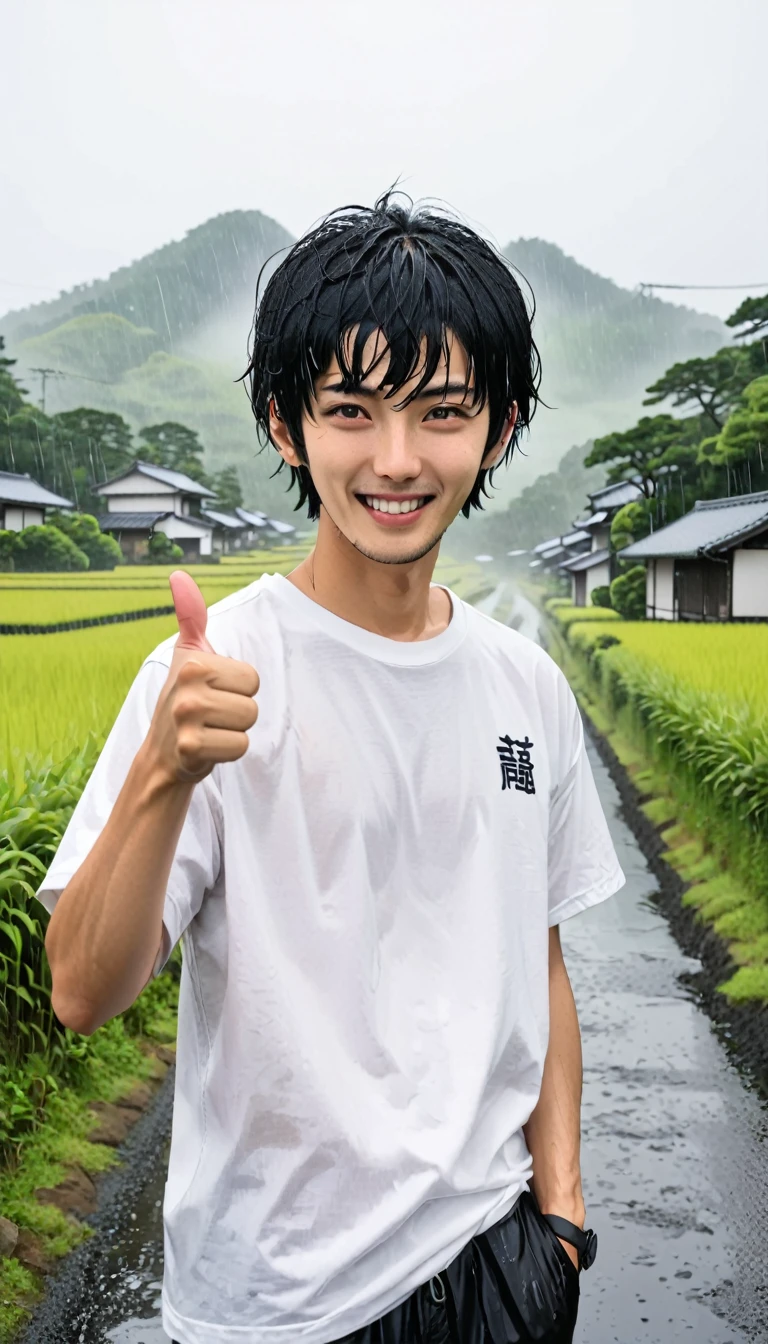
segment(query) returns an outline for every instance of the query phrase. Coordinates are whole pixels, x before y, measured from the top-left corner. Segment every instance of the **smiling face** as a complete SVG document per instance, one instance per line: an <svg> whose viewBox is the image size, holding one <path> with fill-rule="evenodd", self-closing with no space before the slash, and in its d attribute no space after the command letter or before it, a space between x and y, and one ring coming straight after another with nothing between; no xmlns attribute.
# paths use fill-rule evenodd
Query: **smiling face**
<svg viewBox="0 0 768 1344"><path fill-rule="evenodd" d="M316 381L311 417L305 414L302 421L306 460L322 503L320 527L325 513L356 551L379 563L400 564L416 561L434 548L469 496L481 467L488 468L500 459L515 423L516 407L512 407L498 443L486 451L489 426L489 407L473 405L474 385L465 390L467 359L461 343L447 333L448 364L443 356L429 384L407 406L403 403L419 381L419 372L387 399L386 371L388 359L382 334L374 331L365 344L364 367L370 371L356 389L345 391L341 371L335 357ZM302 462L282 421L271 407L270 433L283 458L293 467Z"/></svg>

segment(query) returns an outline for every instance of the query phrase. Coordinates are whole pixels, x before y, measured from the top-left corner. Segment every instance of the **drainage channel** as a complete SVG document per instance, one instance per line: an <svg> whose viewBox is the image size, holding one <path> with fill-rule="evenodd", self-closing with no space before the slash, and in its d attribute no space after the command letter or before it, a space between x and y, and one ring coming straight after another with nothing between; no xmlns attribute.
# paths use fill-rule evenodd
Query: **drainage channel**
<svg viewBox="0 0 768 1344"><path fill-rule="evenodd" d="M682 953L654 899L660 887L622 815L619 794L592 743L589 757L627 882L620 894L562 925L562 939L581 1024L584 1057L583 1170L589 1223L598 1232L599 1250L595 1266L582 1276L581 1308L574 1344L677 1344L688 1337L697 1344L751 1344L768 1339L768 1273L764 1249L768 1241L768 1111L735 1066L699 1005L689 980L700 964ZM114 1216L102 1217L87 1273L72 1259L59 1276L57 1312L51 1300L23 1340L29 1344L169 1344L159 1319L162 1270L162 1203L167 1155L167 1122L156 1120L155 1159L142 1186L116 1202ZM523 633L536 637L536 609L519 599L512 618ZM62 1329L66 1303L77 1303L71 1334ZM137 1145L147 1154L148 1132Z"/></svg>

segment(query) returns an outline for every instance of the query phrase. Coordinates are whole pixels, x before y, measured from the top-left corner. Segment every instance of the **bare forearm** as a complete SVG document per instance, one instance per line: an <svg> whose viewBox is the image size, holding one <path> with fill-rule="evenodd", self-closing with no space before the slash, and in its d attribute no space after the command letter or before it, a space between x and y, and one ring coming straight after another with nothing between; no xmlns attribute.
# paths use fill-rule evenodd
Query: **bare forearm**
<svg viewBox="0 0 768 1344"><path fill-rule="evenodd" d="M579 1024L571 986L560 948L558 930L550 930L550 970L549 979L550 1035L539 1100L524 1131L533 1164L533 1190L543 1213L555 1213L582 1226L585 1213L580 1174L580 1123L582 1080L582 1056Z"/></svg>
<svg viewBox="0 0 768 1344"><path fill-rule="evenodd" d="M149 980L161 941L163 905L167 883L194 785L169 781L141 749L136 755L107 822L87 856L59 898L46 933L46 947L52 974L52 1003L59 1020L86 1035L131 1005Z"/></svg>

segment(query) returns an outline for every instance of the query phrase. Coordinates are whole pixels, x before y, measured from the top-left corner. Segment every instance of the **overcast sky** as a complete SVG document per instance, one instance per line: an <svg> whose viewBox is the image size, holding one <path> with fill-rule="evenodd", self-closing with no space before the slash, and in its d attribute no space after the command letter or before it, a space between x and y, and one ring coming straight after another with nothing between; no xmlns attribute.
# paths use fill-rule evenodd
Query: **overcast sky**
<svg viewBox="0 0 768 1344"><path fill-rule="evenodd" d="M384 0L65 0L5 0L1 19L4 54L0 101L0 313L109 272L225 210L259 208L297 234L340 203L368 203L398 175L412 196L441 198L502 245L512 238L538 236L556 243L582 263L628 287L640 281L768 285L768 124L765 89L768 7L764 0ZM743 293L666 295L722 316L733 310Z"/></svg>

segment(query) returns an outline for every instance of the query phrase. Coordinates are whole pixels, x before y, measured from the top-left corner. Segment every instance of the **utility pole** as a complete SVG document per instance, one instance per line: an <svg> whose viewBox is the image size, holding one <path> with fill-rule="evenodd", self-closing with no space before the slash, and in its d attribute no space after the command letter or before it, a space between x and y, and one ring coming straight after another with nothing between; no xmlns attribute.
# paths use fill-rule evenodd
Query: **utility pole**
<svg viewBox="0 0 768 1344"><path fill-rule="evenodd" d="M36 367L31 369L32 372L36 372L40 374L42 384L40 409L45 414L45 399L46 377L49 375L56 376L58 371L51 368L42 368Z"/></svg>

